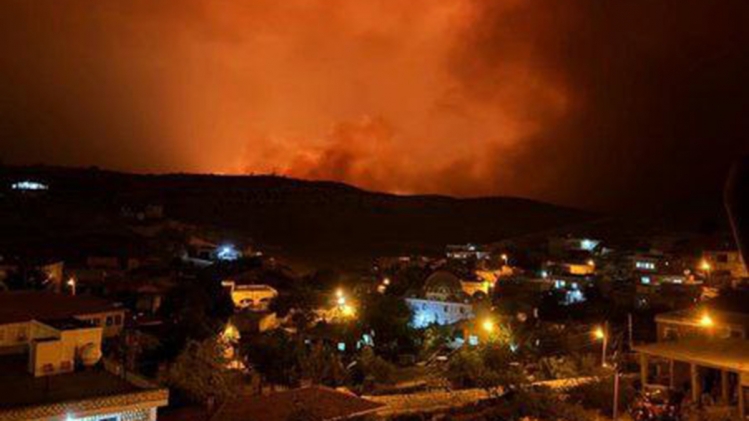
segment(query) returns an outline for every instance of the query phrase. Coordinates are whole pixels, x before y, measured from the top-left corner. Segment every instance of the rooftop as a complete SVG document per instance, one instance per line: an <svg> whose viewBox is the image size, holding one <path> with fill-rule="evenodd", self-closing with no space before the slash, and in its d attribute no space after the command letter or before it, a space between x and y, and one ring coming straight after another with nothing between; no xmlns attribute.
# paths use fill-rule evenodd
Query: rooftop
<svg viewBox="0 0 749 421"><path fill-rule="evenodd" d="M691 338L678 341L661 342L638 346L633 349L639 353L694 363L705 366L740 371L749 373L749 341L738 339L729 339L713 340L705 338Z"/></svg>
<svg viewBox="0 0 749 421"><path fill-rule="evenodd" d="M686 309L659 314L655 317L657 321L670 321L692 323L697 323L703 313L708 312L717 323L732 325L745 325L749 324L749 306L745 305L749 302L749 292L736 290Z"/></svg>
<svg viewBox="0 0 749 421"><path fill-rule="evenodd" d="M371 413L385 405L360 398L354 395L319 386L295 389L263 396L245 397L223 406L213 418L217 421L286 421L294 414L298 412L308 414L310 419L325 421L339 420Z"/></svg>
<svg viewBox="0 0 749 421"><path fill-rule="evenodd" d="M126 408L151 408L165 406L168 401L168 390L158 388L144 382L138 386L102 369L94 369L38 378L26 372L27 365L25 356L21 355L0 356L0 421L12 421L24 419L62 419L73 416L114 413Z"/></svg>
<svg viewBox="0 0 749 421"><path fill-rule="evenodd" d="M79 295L75 296L37 291L13 291L11 292L0 292L0 324L25 322L34 319L49 321L57 319L67 319L75 316L113 311L121 308L118 304L102 299L85 295Z"/></svg>
<svg viewBox="0 0 749 421"><path fill-rule="evenodd" d="M124 380L106 371L94 369L66 374L42 377L35 377L27 372L27 355L13 355L0 357L0 410L12 408L80 400L132 392L140 390Z"/></svg>

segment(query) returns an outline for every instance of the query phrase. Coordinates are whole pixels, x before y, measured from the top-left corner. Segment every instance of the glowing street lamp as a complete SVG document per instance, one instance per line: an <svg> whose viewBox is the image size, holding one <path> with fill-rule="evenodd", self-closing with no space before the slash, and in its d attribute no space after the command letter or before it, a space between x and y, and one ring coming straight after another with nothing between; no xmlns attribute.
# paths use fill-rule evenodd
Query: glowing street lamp
<svg viewBox="0 0 749 421"><path fill-rule="evenodd" d="M341 308L341 312L344 317L353 317L355 314L355 309L350 305L342 305Z"/></svg>
<svg viewBox="0 0 749 421"><path fill-rule="evenodd" d="M600 327L596 327L596 328L593 333L595 338L601 340L605 338L605 334L604 330Z"/></svg>
<svg viewBox="0 0 749 421"><path fill-rule="evenodd" d="M714 326L714 322L712 318L708 313L704 313L701 317L699 321L700 326L707 328L713 327Z"/></svg>
<svg viewBox="0 0 749 421"><path fill-rule="evenodd" d="M504 261L504 265L507 266L508 266L508 261L509 257L506 253L502 253L500 257Z"/></svg>
<svg viewBox="0 0 749 421"><path fill-rule="evenodd" d="M389 278L385 277L382 283L387 286L388 284L389 286L391 282Z"/></svg>
<svg viewBox="0 0 749 421"><path fill-rule="evenodd" d="M70 287L72 297L76 295L76 289L77 283L74 277L70 277L67 282L68 287Z"/></svg>
<svg viewBox="0 0 749 421"><path fill-rule="evenodd" d="M494 331L495 327L495 326L494 322L490 319L486 319L482 324L482 328L488 333L492 333Z"/></svg>
<svg viewBox="0 0 749 421"><path fill-rule="evenodd" d="M587 262L587 265L592 267L595 266L595 261L593 259L589 259Z"/></svg>
<svg viewBox="0 0 749 421"><path fill-rule="evenodd" d="M606 359L607 345L608 337L605 325L603 327L599 326L595 328L593 332L593 336L598 340L602 340L602 366L606 366Z"/></svg>
<svg viewBox="0 0 749 421"><path fill-rule="evenodd" d="M705 259L703 259L700 264L701 271L702 270L706 272L710 272L711 268L712 268L710 263Z"/></svg>

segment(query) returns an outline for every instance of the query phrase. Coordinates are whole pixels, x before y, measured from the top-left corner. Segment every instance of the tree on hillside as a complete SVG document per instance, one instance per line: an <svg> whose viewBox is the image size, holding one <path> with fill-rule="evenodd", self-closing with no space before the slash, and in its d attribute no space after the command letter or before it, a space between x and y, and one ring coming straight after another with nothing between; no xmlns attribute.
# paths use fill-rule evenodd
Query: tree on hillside
<svg viewBox="0 0 749 421"><path fill-rule="evenodd" d="M304 357L304 345L281 330L255 337L242 343L242 354L250 365L268 382L275 384L293 386L297 383L301 374L297 363Z"/></svg>
<svg viewBox="0 0 749 421"><path fill-rule="evenodd" d="M168 327L161 339L162 345L156 359L173 359L185 346L190 341L196 341L201 342L222 332L234 310L231 298L227 290L221 286L220 281L213 279L182 279L178 285L167 294L159 312Z"/></svg>
<svg viewBox="0 0 749 421"><path fill-rule="evenodd" d="M458 388L479 387L485 389L490 395L497 396L508 390L517 388L527 382L527 378L520 365L515 360L514 356L507 345L496 343L486 345L475 348L464 347L452 357L447 367L446 376Z"/></svg>
<svg viewBox="0 0 749 421"><path fill-rule="evenodd" d="M410 324L412 317L412 311L402 298L386 295L370 294L362 302L359 314L359 322L362 332L373 332L374 350L379 354L394 358L399 354L416 351L416 333Z"/></svg>
<svg viewBox="0 0 749 421"><path fill-rule="evenodd" d="M321 343L317 343L307 350L304 354L298 355L298 363L303 378L311 381L315 384L323 384L331 386L337 386L343 383L346 378L346 371L340 358L335 352Z"/></svg>
<svg viewBox="0 0 749 421"><path fill-rule="evenodd" d="M219 403L231 398L237 393L240 385L239 373L227 369L228 360L225 353L225 345L217 338L209 338L203 341L190 341L168 370L165 381L171 387L196 401L204 403L214 399Z"/></svg>

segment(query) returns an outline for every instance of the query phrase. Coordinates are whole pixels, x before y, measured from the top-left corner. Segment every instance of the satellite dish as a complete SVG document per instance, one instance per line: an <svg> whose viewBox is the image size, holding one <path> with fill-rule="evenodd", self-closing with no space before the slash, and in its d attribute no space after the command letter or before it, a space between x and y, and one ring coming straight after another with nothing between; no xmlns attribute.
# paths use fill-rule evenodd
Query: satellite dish
<svg viewBox="0 0 749 421"><path fill-rule="evenodd" d="M89 367L96 365L102 357L101 349L95 344L93 343L89 343L80 348L80 357L81 361L84 366Z"/></svg>

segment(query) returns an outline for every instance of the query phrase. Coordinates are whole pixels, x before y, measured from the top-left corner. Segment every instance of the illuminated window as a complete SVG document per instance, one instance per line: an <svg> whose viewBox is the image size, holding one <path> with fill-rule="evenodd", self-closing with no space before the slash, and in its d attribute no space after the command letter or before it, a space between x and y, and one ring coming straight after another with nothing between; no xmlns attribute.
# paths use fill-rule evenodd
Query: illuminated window
<svg viewBox="0 0 749 421"><path fill-rule="evenodd" d="M650 285L651 283L651 278L647 276L643 276L642 278L641 276L641 283L645 285Z"/></svg>
<svg viewBox="0 0 749 421"><path fill-rule="evenodd" d="M26 180L18 182L12 184L12 189L17 190L47 190L48 186L42 183L37 182L33 181Z"/></svg>

